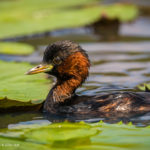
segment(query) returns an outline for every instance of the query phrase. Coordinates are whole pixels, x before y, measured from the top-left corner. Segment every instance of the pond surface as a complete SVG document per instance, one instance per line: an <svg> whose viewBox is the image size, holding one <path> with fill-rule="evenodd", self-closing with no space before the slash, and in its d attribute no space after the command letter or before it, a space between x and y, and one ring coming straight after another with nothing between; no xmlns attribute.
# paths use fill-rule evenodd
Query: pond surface
<svg viewBox="0 0 150 150"><path fill-rule="evenodd" d="M37 51L30 56L25 57L23 56L18 57L16 56L11 56L1 55L0 59L10 61L14 60L19 61L27 61L33 63L39 63L42 59L43 52L46 45L53 42L58 40L69 39L79 42L81 45L87 52L91 61L90 75L82 87L78 88L77 93L80 95L95 95L101 92L113 90L137 90L137 85L144 83L149 83L150 81L150 33L147 29L150 24L149 17L146 22L144 18L139 18L138 20L132 23L128 24L123 24L120 29L120 37L113 41L102 41L97 37L95 35L91 34L89 30L83 28L70 30L66 30L58 32L53 32L52 36L50 36L43 38L33 38L21 41L32 44L36 47ZM53 116L51 116L48 118L42 114L38 113L32 113L22 114L6 114L0 117L0 128L8 127L14 126L20 124L48 124L52 122L57 122L66 120L77 121L81 121L82 119L64 118ZM145 126L150 125L150 114L146 114L143 116L122 120L126 123L131 121L138 126ZM104 120L106 122L113 123L121 120L115 120L103 118L92 118L83 120L89 122L96 122L100 120Z"/></svg>

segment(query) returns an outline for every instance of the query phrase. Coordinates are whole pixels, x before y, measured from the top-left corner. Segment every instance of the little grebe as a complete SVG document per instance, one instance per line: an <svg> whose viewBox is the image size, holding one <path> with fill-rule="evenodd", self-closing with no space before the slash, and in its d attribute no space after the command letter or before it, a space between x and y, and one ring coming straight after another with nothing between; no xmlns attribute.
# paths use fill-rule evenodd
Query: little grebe
<svg viewBox="0 0 150 150"><path fill-rule="evenodd" d="M34 74L44 72L54 76L58 79L56 83L49 93L44 104L44 110L53 114L63 114L82 115L86 115L104 117L111 117L115 116L124 117L130 117L134 115L139 115L150 111L150 93L146 92L132 92L124 91L105 93L95 96L77 96L74 91L84 82L87 77L89 73L90 62L88 56L84 50L77 44L73 42L67 40L65 41L59 41L52 44L47 47L44 53L43 62L42 64L30 70L27 74Z"/></svg>

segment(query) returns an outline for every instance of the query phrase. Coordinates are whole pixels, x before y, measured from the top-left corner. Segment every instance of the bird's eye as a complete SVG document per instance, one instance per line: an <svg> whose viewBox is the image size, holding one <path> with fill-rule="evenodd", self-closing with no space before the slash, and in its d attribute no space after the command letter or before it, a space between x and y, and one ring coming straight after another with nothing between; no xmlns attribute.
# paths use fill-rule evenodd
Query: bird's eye
<svg viewBox="0 0 150 150"><path fill-rule="evenodd" d="M57 65L61 64L62 61L61 61L60 57L56 56L53 60L53 63Z"/></svg>

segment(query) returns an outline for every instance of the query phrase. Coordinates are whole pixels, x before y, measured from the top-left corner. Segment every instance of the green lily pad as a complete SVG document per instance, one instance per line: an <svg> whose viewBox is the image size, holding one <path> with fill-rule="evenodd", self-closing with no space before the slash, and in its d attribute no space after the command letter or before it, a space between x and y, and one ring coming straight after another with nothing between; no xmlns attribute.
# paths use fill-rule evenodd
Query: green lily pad
<svg viewBox="0 0 150 150"><path fill-rule="evenodd" d="M36 125L33 125L32 129L30 124L28 128L28 125L24 128L18 126L17 128L8 129L4 129L0 130L0 146L1 144L10 142L11 143L15 141L18 145L21 141L22 145L22 147L18 147L18 149L22 148L23 146L32 150L32 146L31 148L29 144L34 144L38 146L48 146L50 150L51 149L55 149L68 150L90 150L92 149L97 150L101 149L108 150L123 150L127 149L130 150L134 150L149 149L150 145L150 127L136 127L130 123L126 125L121 123L115 124L108 124L100 122L99 123L87 124L83 122L79 123L73 123L65 122L61 123L57 123L48 125L34 126Z"/></svg>
<svg viewBox="0 0 150 150"><path fill-rule="evenodd" d="M137 88L143 91L145 91L149 92L150 90L150 84L143 83L145 84L138 85Z"/></svg>
<svg viewBox="0 0 150 150"><path fill-rule="evenodd" d="M101 11L101 17L102 17L113 20L113 19L117 19L121 22L131 21L132 20L136 18L138 13L138 12L137 8L133 5L129 5L117 4L113 4L115 5L104 6L100 7L102 8Z"/></svg>
<svg viewBox="0 0 150 150"><path fill-rule="evenodd" d="M42 142L46 144L47 143L55 141L63 141L75 139L89 137L98 133L98 130L96 128L92 128L89 126L84 124L84 125L69 124L67 123L65 124L52 125L47 127L44 127L38 130L36 129L31 130L26 132L26 135L25 133L24 138L28 138L26 139L37 142ZM40 135L44 135L42 136L46 138L41 139Z"/></svg>
<svg viewBox="0 0 150 150"><path fill-rule="evenodd" d="M14 109L22 109L22 107L19 108L19 106L23 106L28 108L28 106L37 105L43 102L43 101L46 97L50 87L48 83L48 80L44 79L43 74L41 74L33 76L29 76L25 75L25 71L26 73L30 68L34 67L33 66L26 63L6 62L0 61L0 71L1 69L0 78L0 111L11 108L12 110L14 106Z"/></svg>
<svg viewBox="0 0 150 150"><path fill-rule="evenodd" d="M32 45L21 43L6 42L0 42L0 54L4 54L15 55L27 55L31 54L34 50L34 47L30 46Z"/></svg>
<svg viewBox="0 0 150 150"><path fill-rule="evenodd" d="M88 25L92 23L105 16L109 19L118 19L121 21L128 21L132 20L137 17L138 11L136 7L131 5L125 5L121 4L105 6L103 5L99 5L99 0L82 0L78 1L72 0L64 0L60 1L60 0L55 1L51 0L38 0L21 0L17 1L0 1L0 8L1 12L0 15L0 30L1 28L0 38L5 38L24 35L32 34L47 31L51 31L56 29L60 29L74 27L78 27Z"/></svg>

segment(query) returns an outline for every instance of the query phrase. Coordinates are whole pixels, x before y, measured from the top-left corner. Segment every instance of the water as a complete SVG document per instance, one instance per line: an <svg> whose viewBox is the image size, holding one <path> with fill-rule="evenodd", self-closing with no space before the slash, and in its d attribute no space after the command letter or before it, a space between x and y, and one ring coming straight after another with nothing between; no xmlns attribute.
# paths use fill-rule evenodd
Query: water
<svg viewBox="0 0 150 150"><path fill-rule="evenodd" d="M130 24L123 24L120 29L120 38L112 41L102 41L97 37L85 29L83 28L79 30L81 32L76 32L77 29L69 31L59 32L54 32L53 35L45 38L36 38L23 40L19 40L31 44L35 46L37 50L35 53L30 56L22 56L18 57L16 56L12 56L0 55L0 59L10 61L14 60L19 61L27 61L33 63L37 63L41 62L42 58L43 51L47 44L51 43L58 40L69 39L73 40L80 43L81 45L87 52L91 61L90 75L82 87L78 88L77 93L80 95L95 95L99 93L104 91L117 90L136 90L138 85L144 83L149 83L150 79L150 31L147 32L147 28L150 24L149 17L146 22L144 18L139 18L138 20ZM19 124L49 124L52 122L56 122L63 121L67 119L73 121L81 121L82 119L67 118L65 117L52 116L48 117L40 113L17 113L15 114L4 114L0 116L0 128L16 126ZM132 121L135 125L140 126L145 126L150 125L150 113L141 116L122 120L126 123ZM100 120L104 120L105 122L114 123L120 121L106 118L90 118L83 121L90 122L96 122Z"/></svg>

